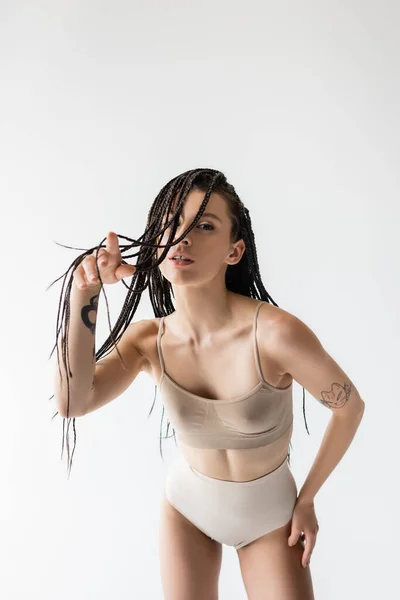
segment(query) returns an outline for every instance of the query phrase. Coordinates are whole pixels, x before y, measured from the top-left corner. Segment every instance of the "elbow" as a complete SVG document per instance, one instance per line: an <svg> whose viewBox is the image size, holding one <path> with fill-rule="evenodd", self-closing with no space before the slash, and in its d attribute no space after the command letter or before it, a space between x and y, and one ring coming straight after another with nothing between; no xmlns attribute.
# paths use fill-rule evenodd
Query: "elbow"
<svg viewBox="0 0 400 600"><path fill-rule="evenodd" d="M68 390L65 385L62 385L57 373L53 384L55 404L59 415L64 418L71 418L84 416L88 402L87 396L91 393L89 392L84 392L85 388L81 385L70 385L68 394ZM69 394L69 403L68 400L68 396Z"/></svg>
<svg viewBox="0 0 400 600"><path fill-rule="evenodd" d="M58 409L58 414L63 418L74 418L84 416L85 413L81 411L75 411L69 410L67 415L67 409L63 407L63 408Z"/></svg>
<svg viewBox="0 0 400 600"><path fill-rule="evenodd" d="M67 399L62 398L55 395L57 412L63 418L72 418L84 416L86 413L85 406L86 408L86 402L80 402L76 404L71 402L71 398L70 397L69 408Z"/></svg>
<svg viewBox="0 0 400 600"><path fill-rule="evenodd" d="M75 412L69 411L69 414L67 414L67 411L65 407L59 407L58 412L59 415L63 418L74 418L81 415L76 414Z"/></svg>
<svg viewBox="0 0 400 600"><path fill-rule="evenodd" d="M363 418L365 408L365 404L364 401L361 400L360 406L355 414L355 420L360 424Z"/></svg>

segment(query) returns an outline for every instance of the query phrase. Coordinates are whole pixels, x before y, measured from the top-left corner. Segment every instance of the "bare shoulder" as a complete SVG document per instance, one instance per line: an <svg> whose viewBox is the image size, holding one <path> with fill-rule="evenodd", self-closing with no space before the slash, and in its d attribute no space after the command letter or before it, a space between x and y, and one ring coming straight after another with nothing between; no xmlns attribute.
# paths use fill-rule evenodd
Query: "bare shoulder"
<svg viewBox="0 0 400 600"><path fill-rule="evenodd" d="M260 309L258 317L258 327L262 328L264 334L270 333L273 334L279 333L283 328L288 326L297 317L289 312L279 307L267 302L264 302Z"/></svg>
<svg viewBox="0 0 400 600"><path fill-rule="evenodd" d="M155 318L144 319L131 324L128 329L130 332L132 342L143 357L144 358L142 370L150 374L152 370L152 361L153 363L152 351L154 351L156 337L158 332L160 318L155 317Z"/></svg>
<svg viewBox="0 0 400 600"><path fill-rule="evenodd" d="M260 310L260 316L259 318L261 327L269 330L271 334L271 339L278 343L288 342L288 343L296 337L315 337L315 334L307 324L294 314L279 307L269 304L263 306Z"/></svg>
<svg viewBox="0 0 400 600"><path fill-rule="evenodd" d="M270 364L274 364L277 373L282 376L286 376L287 380L281 382L281 385L289 384L291 379L289 374L279 360L279 347L283 342L287 333L295 324L297 317L291 313L275 305L265 302L261 307L259 311L257 328L258 332L259 347L261 354L267 358Z"/></svg>

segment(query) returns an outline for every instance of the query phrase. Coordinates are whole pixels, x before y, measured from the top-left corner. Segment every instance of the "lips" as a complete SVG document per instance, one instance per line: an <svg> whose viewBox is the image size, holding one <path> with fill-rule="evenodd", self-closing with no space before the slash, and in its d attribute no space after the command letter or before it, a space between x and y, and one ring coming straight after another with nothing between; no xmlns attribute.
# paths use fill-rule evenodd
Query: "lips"
<svg viewBox="0 0 400 600"><path fill-rule="evenodd" d="M173 254L168 258L171 260L173 260L175 256L183 256L184 258L190 260L188 261L194 262L192 258L187 255L183 253L181 254L178 252L177 252Z"/></svg>
<svg viewBox="0 0 400 600"><path fill-rule="evenodd" d="M186 262L194 262L193 260L186 257L185 256ZM174 259L172 256L169 260L177 262L175 261L179 260L177 261L180 262L178 261L183 259Z"/></svg>

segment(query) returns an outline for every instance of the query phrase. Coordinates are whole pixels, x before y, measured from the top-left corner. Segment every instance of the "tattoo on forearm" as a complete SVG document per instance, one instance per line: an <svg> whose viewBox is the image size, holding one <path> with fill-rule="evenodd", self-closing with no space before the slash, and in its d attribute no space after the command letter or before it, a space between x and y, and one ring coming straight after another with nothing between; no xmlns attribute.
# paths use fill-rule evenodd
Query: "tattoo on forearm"
<svg viewBox="0 0 400 600"><path fill-rule="evenodd" d="M98 302L99 295L97 294L90 299L90 304L85 306L81 310L81 316L82 320L86 327L88 327L93 335L95 334L96 321ZM92 323L89 318L89 313L94 312L94 320Z"/></svg>
<svg viewBox="0 0 400 600"><path fill-rule="evenodd" d="M330 392L326 391L321 391L322 398L321 403L330 408L342 408L348 401L353 387L351 383L349 384L344 383L343 386L338 383L333 383L332 387Z"/></svg>

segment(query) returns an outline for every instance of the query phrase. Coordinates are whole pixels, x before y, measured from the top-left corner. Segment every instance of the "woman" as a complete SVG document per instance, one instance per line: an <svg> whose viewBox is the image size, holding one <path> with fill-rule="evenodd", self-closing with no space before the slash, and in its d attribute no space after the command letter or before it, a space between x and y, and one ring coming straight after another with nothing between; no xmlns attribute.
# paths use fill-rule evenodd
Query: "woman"
<svg viewBox="0 0 400 600"><path fill-rule="evenodd" d="M162 584L166 600L217 599L223 543L236 548L248 599L314 599L309 563L319 528L314 508L314 496L345 453L362 419L364 404L353 383L322 346L313 332L298 318L278 307L264 288L259 272L255 242L248 211L222 173L211 169L198 169L180 174L161 189L150 210L146 230L140 240L120 247L115 233L108 233L105 245L87 251L72 264L73 276L67 288L60 349L64 360L56 374L56 397L59 413L69 421L99 408L123 393L142 370L150 374L161 392L165 411L178 436L180 454L167 473L161 507L160 552ZM292 399L293 378L333 413L320 449L303 487L298 491L287 460L293 422ZM95 353L95 332L98 297L104 283L111 284L133 275L124 309L104 346ZM148 286L156 318L131 323L142 292ZM125 263L120 252L140 245L136 266ZM98 362L113 343L115 348Z"/></svg>

